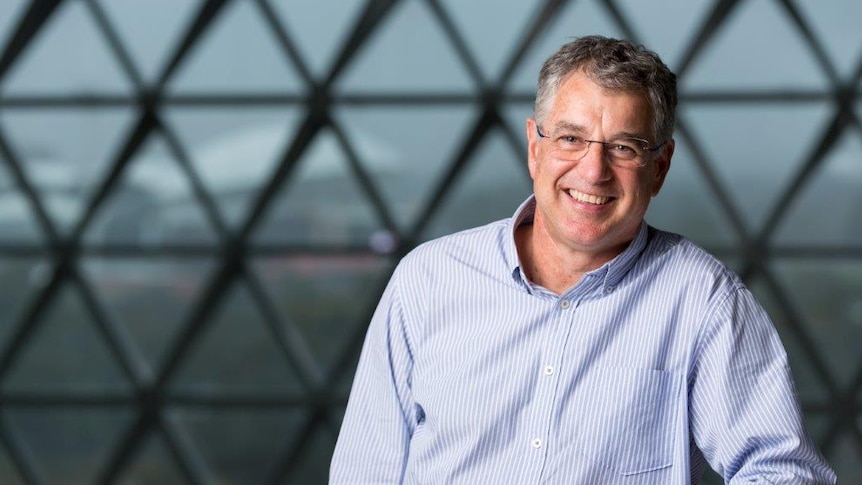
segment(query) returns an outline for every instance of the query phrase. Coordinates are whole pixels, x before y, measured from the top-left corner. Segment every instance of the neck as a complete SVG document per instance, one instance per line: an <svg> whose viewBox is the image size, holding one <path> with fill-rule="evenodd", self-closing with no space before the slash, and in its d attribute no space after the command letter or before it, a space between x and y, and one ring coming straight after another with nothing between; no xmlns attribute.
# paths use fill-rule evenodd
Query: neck
<svg viewBox="0 0 862 485"><path fill-rule="evenodd" d="M540 223L520 225L515 234L515 240L519 258L524 272L529 280L559 295L564 293L581 281L585 274L602 266L624 250L624 246L608 252L596 253L581 251L557 243L543 229Z"/></svg>

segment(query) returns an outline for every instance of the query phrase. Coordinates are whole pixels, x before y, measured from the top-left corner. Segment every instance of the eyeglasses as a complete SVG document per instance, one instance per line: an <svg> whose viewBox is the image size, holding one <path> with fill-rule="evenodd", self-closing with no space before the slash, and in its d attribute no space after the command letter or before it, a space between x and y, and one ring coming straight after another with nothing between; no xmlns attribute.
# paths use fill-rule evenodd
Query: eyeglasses
<svg viewBox="0 0 862 485"><path fill-rule="evenodd" d="M608 158L611 163L622 167L637 168L645 166L647 162L647 154L657 152L665 143L663 142L651 148L647 140L634 137L628 137L607 141L588 140L574 134L564 132L552 138L544 134L537 125L536 130L539 137L550 140L554 150L554 155L562 160L573 161L578 161L585 157L592 143L601 144L604 148Z"/></svg>

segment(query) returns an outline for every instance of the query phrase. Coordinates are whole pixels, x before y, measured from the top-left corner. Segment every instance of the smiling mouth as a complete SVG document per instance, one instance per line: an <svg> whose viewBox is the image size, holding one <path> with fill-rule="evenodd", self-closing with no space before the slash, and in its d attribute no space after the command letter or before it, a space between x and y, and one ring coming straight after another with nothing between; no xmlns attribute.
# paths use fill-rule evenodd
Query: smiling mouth
<svg viewBox="0 0 862 485"><path fill-rule="evenodd" d="M574 199L580 202L595 205L601 205L606 203L611 200L611 197L605 196L599 196L587 194L573 189L569 189L568 194Z"/></svg>

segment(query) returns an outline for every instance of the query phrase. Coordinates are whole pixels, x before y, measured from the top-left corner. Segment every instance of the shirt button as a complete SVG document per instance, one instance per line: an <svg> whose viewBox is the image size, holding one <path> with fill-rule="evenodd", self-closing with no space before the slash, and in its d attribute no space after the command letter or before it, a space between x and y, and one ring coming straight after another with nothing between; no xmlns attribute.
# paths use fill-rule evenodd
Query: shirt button
<svg viewBox="0 0 862 485"><path fill-rule="evenodd" d="M536 438L532 440L531 444L533 448L537 449L541 447L542 445L542 440L538 438Z"/></svg>
<svg viewBox="0 0 862 485"><path fill-rule="evenodd" d="M560 303L561 308L564 309L568 309L570 306L570 301L568 300L562 300Z"/></svg>
<svg viewBox="0 0 862 485"><path fill-rule="evenodd" d="M545 375L550 376L554 373L554 369L553 366L549 365L548 365L544 367L543 371Z"/></svg>

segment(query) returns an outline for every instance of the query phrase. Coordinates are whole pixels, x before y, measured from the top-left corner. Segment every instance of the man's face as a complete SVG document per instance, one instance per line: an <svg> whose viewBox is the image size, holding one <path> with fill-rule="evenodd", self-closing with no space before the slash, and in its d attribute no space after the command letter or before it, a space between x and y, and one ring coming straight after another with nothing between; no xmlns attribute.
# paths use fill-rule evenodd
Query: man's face
<svg viewBox="0 0 862 485"><path fill-rule="evenodd" d="M612 165L605 147L596 143L591 143L585 156L579 160L563 160L554 149L553 140L562 133L575 133L587 140L609 141L627 137L643 138L655 146L659 141L654 139L652 131L652 112L645 95L607 91L580 72L574 72L560 85L540 129L547 138L538 137L535 120L527 120L529 170L533 181L537 207L534 225L542 244L564 247L595 259L609 260L623 250L636 234L652 197L659 192L668 170L674 146L672 139L657 152L647 152L645 159L646 165L638 168Z"/></svg>

